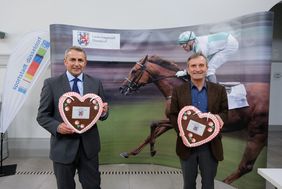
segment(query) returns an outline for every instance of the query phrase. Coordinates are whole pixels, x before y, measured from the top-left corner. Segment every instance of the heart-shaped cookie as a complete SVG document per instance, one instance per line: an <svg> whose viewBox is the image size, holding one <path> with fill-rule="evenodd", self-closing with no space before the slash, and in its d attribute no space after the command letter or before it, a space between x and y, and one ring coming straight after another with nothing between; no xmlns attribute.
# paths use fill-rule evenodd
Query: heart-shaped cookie
<svg viewBox="0 0 282 189"><path fill-rule="evenodd" d="M221 124L223 123L220 118L210 113L203 113L195 107L193 106L184 106L186 107L182 108L178 115L178 122L179 134L181 137L184 144L188 147L194 147L199 146L208 142L215 138L219 132L222 125Z"/></svg>
<svg viewBox="0 0 282 189"><path fill-rule="evenodd" d="M63 120L68 126L73 128L74 129L76 133L82 133L86 131L92 127L98 120L100 117L102 113L103 107L103 103L101 98L97 95L93 93L89 93L83 96L81 96L77 93L73 92L67 92L60 97L59 102L59 111L61 116Z"/></svg>

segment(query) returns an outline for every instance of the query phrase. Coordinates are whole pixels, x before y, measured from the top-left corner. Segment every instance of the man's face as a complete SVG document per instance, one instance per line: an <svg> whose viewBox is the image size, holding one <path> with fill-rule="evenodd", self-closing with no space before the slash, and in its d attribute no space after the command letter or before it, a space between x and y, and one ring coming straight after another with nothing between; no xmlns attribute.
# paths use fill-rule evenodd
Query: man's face
<svg viewBox="0 0 282 189"><path fill-rule="evenodd" d="M80 75L84 69L87 63L86 57L85 56L83 52L81 52L74 50L72 50L68 52L64 60L64 64L65 64L67 70L75 77Z"/></svg>
<svg viewBox="0 0 282 189"><path fill-rule="evenodd" d="M187 43L181 45L181 46L185 51L190 52L192 50L194 42L194 40L190 40L192 41L188 41Z"/></svg>
<svg viewBox="0 0 282 189"><path fill-rule="evenodd" d="M194 58L190 60L189 61L187 64L187 71L191 77L192 80L201 80L205 79L206 75L208 69L206 59L204 57L200 56L195 58Z"/></svg>

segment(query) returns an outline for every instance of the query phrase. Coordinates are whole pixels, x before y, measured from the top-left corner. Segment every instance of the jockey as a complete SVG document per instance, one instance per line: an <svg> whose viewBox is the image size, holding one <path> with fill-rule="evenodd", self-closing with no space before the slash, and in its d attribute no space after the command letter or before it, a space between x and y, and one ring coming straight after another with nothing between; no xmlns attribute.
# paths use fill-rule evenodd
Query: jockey
<svg viewBox="0 0 282 189"><path fill-rule="evenodd" d="M185 31L179 35L178 43L185 51L190 52L190 51L195 53L198 52L202 52L208 59L208 64L207 79L212 82L216 83L217 82L215 74L217 68L226 62L228 56L233 53L237 51L239 46L237 41L231 34L224 32L215 33L210 35L201 36L197 37L194 32L190 31ZM185 71L180 71L176 73L176 77L181 77L187 75L186 69Z"/></svg>

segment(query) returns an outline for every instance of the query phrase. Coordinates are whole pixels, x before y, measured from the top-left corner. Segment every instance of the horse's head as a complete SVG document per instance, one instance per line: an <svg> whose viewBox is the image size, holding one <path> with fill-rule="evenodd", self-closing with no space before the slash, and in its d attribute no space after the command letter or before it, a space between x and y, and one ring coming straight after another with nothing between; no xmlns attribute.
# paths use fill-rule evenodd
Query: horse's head
<svg viewBox="0 0 282 189"><path fill-rule="evenodd" d="M146 55L146 56L137 62L130 71L128 75L123 82L121 87L120 88L120 93L126 95L138 90L140 87L145 85L146 84L151 82L152 77L149 71L146 66L147 58L148 60L148 55Z"/></svg>

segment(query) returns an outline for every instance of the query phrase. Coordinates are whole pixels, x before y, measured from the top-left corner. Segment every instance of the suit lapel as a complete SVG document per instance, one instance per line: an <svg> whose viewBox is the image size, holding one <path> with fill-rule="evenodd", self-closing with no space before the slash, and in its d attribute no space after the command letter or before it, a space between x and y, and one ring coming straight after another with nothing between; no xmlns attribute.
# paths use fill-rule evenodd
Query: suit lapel
<svg viewBox="0 0 282 189"><path fill-rule="evenodd" d="M183 101L185 105L191 105L192 103L191 91L191 87L189 83L184 85L186 86L184 88L183 86L182 97L184 98Z"/></svg>
<svg viewBox="0 0 282 189"><path fill-rule="evenodd" d="M93 93L91 89L90 82L88 77L85 73L83 76L83 94L84 92L83 96L84 95L88 93Z"/></svg>
<svg viewBox="0 0 282 189"><path fill-rule="evenodd" d="M71 88L66 74L67 73L61 75L62 79L61 78L62 84L63 85L61 85L63 89L64 92L68 92L71 91Z"/></svg>
<svg viewBox="0 0 282 189"><path fill-rule="evenodd" d="M209 84L211 83L207 82L207 87L208 91L207 89L208 103L208 111L210 112L214 103L215 98L214 98L216 94L215 95L214 88Z"/></svg>

